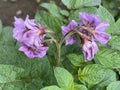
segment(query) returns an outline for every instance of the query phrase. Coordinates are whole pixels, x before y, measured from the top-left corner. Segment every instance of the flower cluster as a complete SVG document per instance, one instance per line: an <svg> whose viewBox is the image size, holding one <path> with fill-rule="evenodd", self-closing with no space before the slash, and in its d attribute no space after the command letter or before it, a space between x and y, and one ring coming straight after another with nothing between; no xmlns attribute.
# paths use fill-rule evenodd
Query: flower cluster
<svg viewBox="0 0 120 90"><path fill-rule="evenodd" d="M44 39L46 35L47 29L46 29L40 24L35 24L33 19L29 19L29 16L27 16L25 20L26 21L22 20L24 19L18 18L15 17L14 28L13 32L13 36L16 40L20 42L21 46L20 46L19 50L24 52L29 58L33 58L36 57L41 58L45 56L48 49L48 47L46 43L45 41L44 43Z"/></svg>
<svg viewBox="0 0 120 90"><path fill-rule="evenodd" d="M109 25L109 23L108 22L104 22L104 24L100 19L100 17L94 14L91 14L83 12L79 14L79 18L81 19L81 23L80 24L76 24L78 23L74 20L73 20L66 26L62 26L62 33L64 36L68 33L70 32L74 32L79 33L82 45L82 51L84 55L86 61L87 60L92 60L94 58L94 54L97 53L98 49L98 47L95 41L100 42L102 44L106 44L110 39L111 38L110 35L104 32L105 30ZM75 34L74 34L70 36L65 39L66 43L66 45L73 44L77 42L77 38Z"/></svg>

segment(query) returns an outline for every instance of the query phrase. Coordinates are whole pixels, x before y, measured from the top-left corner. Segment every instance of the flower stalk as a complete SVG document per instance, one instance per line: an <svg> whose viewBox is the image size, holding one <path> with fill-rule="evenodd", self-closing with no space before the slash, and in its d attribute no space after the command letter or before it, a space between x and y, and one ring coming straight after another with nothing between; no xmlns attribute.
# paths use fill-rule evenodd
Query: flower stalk
<svg viewBox="0 0 120 90"><path fill-rule="evenodd" d="M57 55L58 53L57 57L58 55L56 66L60 66L61 60L61 47L59 43L57 45Z"/></svg>

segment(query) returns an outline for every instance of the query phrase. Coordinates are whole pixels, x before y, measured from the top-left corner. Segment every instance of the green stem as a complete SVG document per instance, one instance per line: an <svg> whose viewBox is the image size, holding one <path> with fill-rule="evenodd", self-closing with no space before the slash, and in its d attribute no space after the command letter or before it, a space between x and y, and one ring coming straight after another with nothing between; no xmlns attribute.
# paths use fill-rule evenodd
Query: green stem
<svg viewBox="0 0 120 90"><path fill-rule="evenodd" d="M70 36L76 33L77 32L73 32L72 31L68 32L65 36L63 36L60 42L60 47L62 45L66 37L67 38L69 36Z"/></svg>
<svg viewBox="0 0 120 90"><path fill-rule="evenodd" d="M61 47L66 37L67 38L69 36L70 36L76 33L83 37L87 39L89 39L89 37L88 37L77 30L75 29L74 29L70 31L61 39L60 43L54 38L50 35L48 36L51 38L50 41L54 41L55 45L56 43L57 51L57 59L56 66L60 66L61 60ZM48 39L48 41L49 41L49 40Z"/></svg>
<svg viewBox="0 0 120 90"><path fill-rule="evenodd" d="M56 65L56 66L60 66L61 56L61 47L59 43L58 42L57 48L57 52L58 56L57 60L58 58Z"/></svg>
<svg viewBox="0 0 120 90"><path fill-rule="evenodd" d="M55 44L56 44L57 50L57 59L56 66L59 66L60 64L61 51L61 45L57 42L59 41L55 41L57 40L52 38Z"/></svg>
<svg viewBox="0 0 120 90"><path fill-rule="evenodd" d="M57 49L57 61L56 66L59 66L60 64L61 51L61 47L59 43L58 44L58 40L57 42L55 38L53 41L55 42Z"/></svg>
<svg viewBox="0 0 120 90"><path fill-rule="evenodd" d="M61 59L61 47L65 39L66 38L71 35L75 33L76 32L70 32L64 36L61 40L60 43L56 42L57 50L58 57L57 60L58 58L56 65L56 66L60 66L61 61L60 63Z"/></svg>
<svg viewBox="0 0 120 90"><path fill-rule="evenodd" d="M45 40L48 41L52 41L56 44L57 52L57 59L56 66L59 66L60 64L61 51L61 46L58 42L53 36L49 35L48 36L52 39Z"/></svg>

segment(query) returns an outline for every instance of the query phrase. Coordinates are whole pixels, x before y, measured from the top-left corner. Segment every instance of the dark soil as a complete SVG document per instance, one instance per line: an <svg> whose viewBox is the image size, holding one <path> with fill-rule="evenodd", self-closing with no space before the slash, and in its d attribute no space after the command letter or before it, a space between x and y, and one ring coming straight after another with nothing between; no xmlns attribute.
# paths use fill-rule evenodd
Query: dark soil
<svg viewBox="0 0 120 90"><path fill-rule="evenodd" d="M36 2L36 0L0 0L0 20L2 20L3 26L13 26L14 18L14 16L23 18L24 20L27 14L28 16L29 14L30 18L34 18L35 14L38 9L43 9L43 8L38 6L40 6L40 3L46 2L50 2L50 0L41 0L41 2L39 3ZM57 5L58 5L62 8L63 8L65 7L61 4L61 0L57 0L55 1Z"/></svg>
<svg viewBox="0 0 120 90"><path fill-rule="evenodd" d="M30 18L33 18L36 12L38 5L35 0L0 0L0 18L2 21L4 26L13 25L14 17L15 16L25 18L27 14L30 15Z"/></svg>

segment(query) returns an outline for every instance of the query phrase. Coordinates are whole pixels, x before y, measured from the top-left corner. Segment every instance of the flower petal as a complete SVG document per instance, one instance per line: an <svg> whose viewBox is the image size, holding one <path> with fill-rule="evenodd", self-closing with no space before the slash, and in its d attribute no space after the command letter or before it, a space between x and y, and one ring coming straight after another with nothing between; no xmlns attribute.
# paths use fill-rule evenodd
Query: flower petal
<svg viewBox="0 0 120 90"><path fill-rule="evenodd" d="M85 59L86 60L90 60L94 57L92 51L92 49L90 47L89 49L85 46L83 46L82 49Z"/></svg>
<svg viewBox="0 0 120 90"><path fill-rule="evenodd" d="M100 16L94 15L96 14L91 14L84 12L80 12L79 15L79 19L80 17L82 21L80 25L87 25L88 23L92 25L93 26L97 26L100 22L101 24L101 21L99 17Z"/></svg>
<svg viewBox="0 0 120 90"><path fill-rule="evenodd" d="M68 27L64 26L62 26L62 34L65 35L66 35L70 30Z"/></svg>
<svg viewBox="0 0 120 90"><path fill-rule="evenodd" d="M14 17L15 19L13 32L13 36L16 40L21 41L22 35L23 37L23 32L26 30L25 25L23 19Z"/></svg>
<svg viewBox="0 0 120 90"><path fill-rule="evenodd" d="M14 27L18 27L22 29L26 28L25 27L24 20L21 18L14 17L15 21L14 23Z"/></svg>
<svg viewBox="0 0 120 90"><path fill-rule="evenodd" d="M65 35L66 34L75 27L77 26L77 22L74 20L73 20L66 26L62 26L62 34Z"/></svg>
<svg viewBox="0 0 120 90"><path fill-rule="evenodd" d="M23 45L19 48L19 52L20 51L24 52L27 57L30 58L34 58L34 56L32 52L27 46Z"/></svg>
<svg viewBox="0 0 120 90"><path fill-rule="evenodd" d="M49 47L38 47L38 49L35 53L34 51L35 55L35 57L42 58L46 55L48 48Z"/></svg>
<svg viewBox="0 0 120 90"><path fill-rule="evenodd" d="M36 47L36 50L33 50L35 49L24 44L23 43L19 49L19 51L20 51L24 52L27 57L29 58L33 58L37 57L38 58L42 58L46 55L48 48L49 47L40 47L42 46Z"/></svg>
<svg viewBox="0 0 120 90"><path fill-rule="evenodd" d="M106 23L101 23L97 26L95 30L98 31L105 31L105 29L109 26L109 22L104 22Z"/></svg>
<svg viewBox="0 0 120 90"><path fill-rule="evenodd" d="M28 14L25 20L25 24L28 29L32 29L33 30L37 28L34 26L38 26L34 23L34 19L29 19L29 18Z"/></svg>
<svg viewBox="0 0 120 90"><path fill-rule="evenodd" d="M111 36L108 34L104 32L97 31L95 35L94 36L95 40L101 43L101 44L105 44L110 40Z"/></svg>
<svg viewBox="0 0 120 90"><path fill-rule="evenodd" d="M77 42L77 38L74 36L70 36L65 39L66 43L66 45L71 45Z"/></svg>
<svg viewBox="0 0 120 90"><path fill-rule="evenodd" d="M72 29L77 26L77 22L74 20L72 20L68 25L67 27L70 29Z"/></svg>
<svg viewBox="0 0 120 90"><path fill-rule="evenodd" d="M38 34L38 30L30 30L25 33L24 34L22 38L22 41L20 41L28 46L36 45L37 46L42 46L42 43L44 39L45 35L46 34L40 35Z"/></svg>
<svg viewBox="0 0 120 90"><path fill-rule="evenodd" d="M62 26L62 34L65 35L70 31L76 27L77 26L77 22L74 20L73 20L66 26ZM72 36L74 35L70 36L65 39L66 43L66 45L69 45L70 43L70 45L76 42L77 41L76 36Z"/></svg>
<svg viewBox="0 0 120 90"><path fill-rule="evenodd" d="M98 48L97 44L93 41L91 42L92 41L88 41L84 43L82 47L82 49L86 62L88 60L92 60L94 58L94 54L97 53L98 49Z"/></svg>
<svg viewBox="0 0 120 90"><path fill-rule="evenodd" d="M93 40L92 45L92 46L94 54L97 53L98 49L99 50L97 45Z"/></svg>

